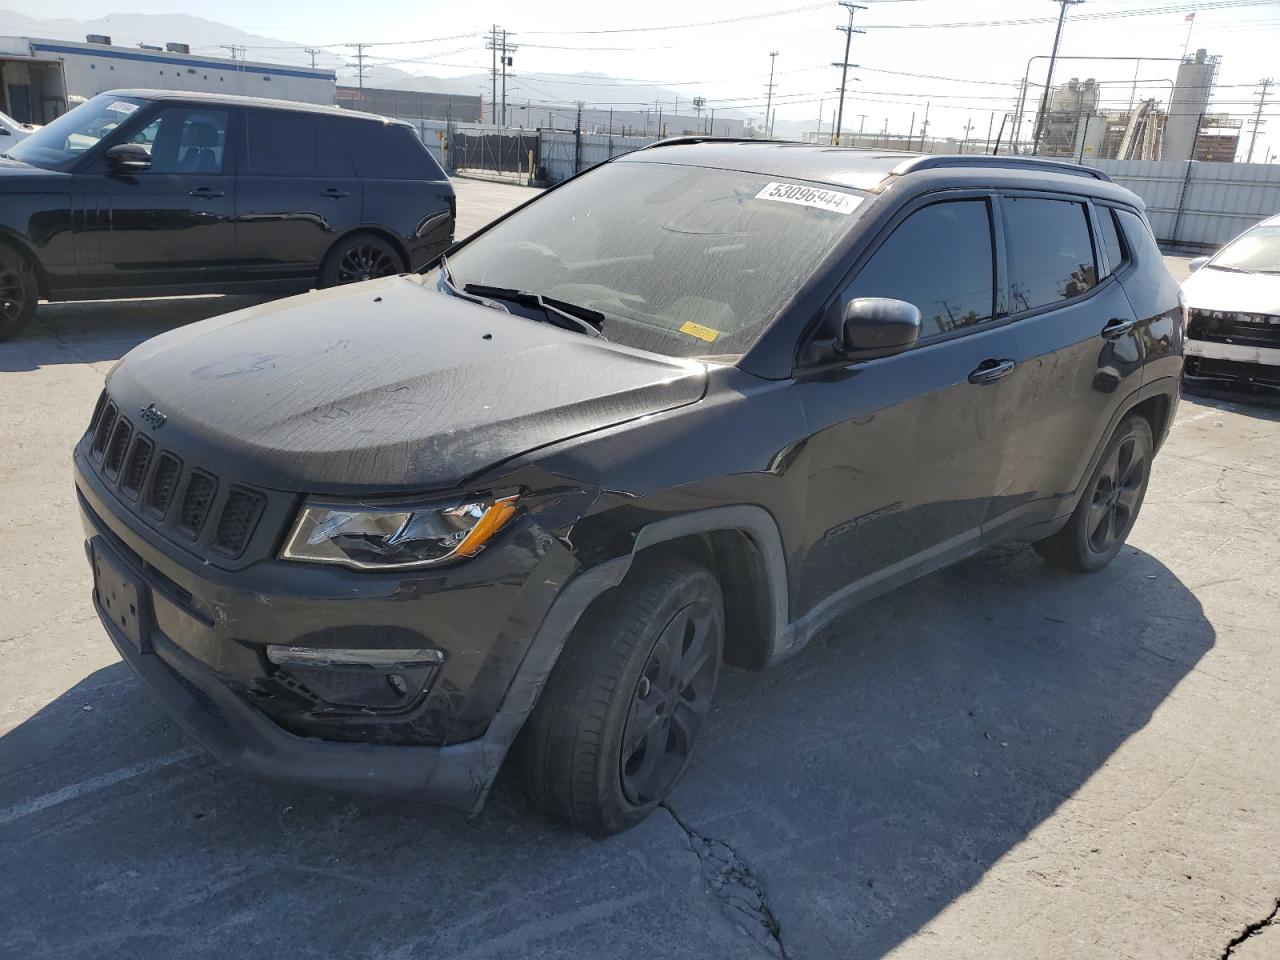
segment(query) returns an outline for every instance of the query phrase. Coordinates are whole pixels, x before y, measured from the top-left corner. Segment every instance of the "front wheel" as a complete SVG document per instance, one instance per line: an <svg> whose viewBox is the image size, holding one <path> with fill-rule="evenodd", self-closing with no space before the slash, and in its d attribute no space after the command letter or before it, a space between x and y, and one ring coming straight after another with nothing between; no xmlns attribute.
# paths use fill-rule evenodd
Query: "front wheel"
<svg viewBox="0 0 1280 960"><path fill-rule="evenodd" d="M27 326L35 315L39 292L34 271L29 261L6 245L0 243L0 341L9 339Z"/></svg>
<svg viewBox="0 0 1280 960"><path fill-rule="evenodd" d="M339 241L327 254L321 268L318 279L319 287L324 288L399 274L407 270L402 257L392 244L372 234L358 233Z"/></svg>
<svg viewBox="0 0 1280 960"><path fill-rule="evenodd" d="M1065 569L1083 572L1094 572L1106 566L1118 553L1136 520L1146 492L1154 450L1153 436L1148 420L1136 415L1127 418L1117 427L1066 526L1048 538L1035 542L1032 547L1050 563Z"/></svg>
<svg viewBox="0 0 1280 960"><path fill-rule="evenodd" d="M585 614L566 645L526 728L524 750L525 779L535 801L550 813L598 836L620 832L643 820L667 796L685 767L712 699L721 660L724 629L723 601L717 579L704 567L686 559L674 559L638 569Z"/></svg>

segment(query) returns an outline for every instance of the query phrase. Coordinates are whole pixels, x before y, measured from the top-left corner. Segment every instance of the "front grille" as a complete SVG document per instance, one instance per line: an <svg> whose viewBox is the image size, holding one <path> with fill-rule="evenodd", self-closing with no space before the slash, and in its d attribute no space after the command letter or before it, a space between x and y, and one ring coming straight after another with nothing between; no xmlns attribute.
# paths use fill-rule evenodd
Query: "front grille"
<svg viewBox="0 0 1280 960"><path fill-rule="evenodd" d="M117 477L124 460L124 456L133 432L132 426L126 418L120 417L116 422L105 452L103 462L103 470L108 477L113 479Z"/></svg>
<svg viewBox="0 0 1280 960"><path fill-rule="evenodd" d="M177 453L165 449L155 442L160 439L122 415L116 403L104 392L96 404L89 428L89 464L107 486L114 489L128 508L139 513L173 540L189 545L200 542L227 559L238 560L244 555L270 503L267 494L237 483L226 483L213 472L186 463Z"/></svg>
<svg viewBox="0 0 1280 960"><path fill-rule="evenodd" d="M207 517L217 489L217 480L210 475L201 471L193 471L188 479L179 512L176 528L190 539L196 539Z"/></svg>
<svg viewBox="0 0 1280 960"><path fill-rule="evenodd" d="M1192 338L1221 342L1225 341L1241 345L1268 347L1280 346L1280 315L1275 315L1228 311L1214 311L1193 309L1187 334Z"/></svg>
<svg viewBox="0 0 1280 960"><path fill-rule="evenodd" d="M167 453L162 453L158 460L156 469L146 499L146 509L158 519L163 519L174 494L181 471L181 461Z"/></svg>
<svg viewBox="0 0 1280 960"><path fill-rule="evenodd" d="M124 471L120 480L120 489L132 499L136 500L142 488L154 449L154 444L145 437L139 436L135 441L127 459Z"/></svg>
<svg viewBox="0 0 1280 960"><path fill-rule="evenodd" d="M234 486L229 494L219 519L214 538L214 547L232 558L239 557L243 552L265 506L265 499L250 491Z"/></svg>

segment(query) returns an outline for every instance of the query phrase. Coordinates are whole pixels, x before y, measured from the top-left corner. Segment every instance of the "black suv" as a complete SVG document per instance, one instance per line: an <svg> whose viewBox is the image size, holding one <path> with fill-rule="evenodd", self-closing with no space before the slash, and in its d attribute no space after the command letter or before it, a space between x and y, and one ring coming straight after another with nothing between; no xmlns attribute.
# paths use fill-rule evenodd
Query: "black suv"
<svg viewBox="0 0 1280 960"><path fill-rule="evenodd" d="M118 649L185 727L228 764L293 783L406 795L478 810L512 744L531 791L548 810L596 833L625 829L658 805L686 764L723 663L759 670L795 652L843 610L1001 540L1029 541L1054 565L1096 571L1116 556L1140 509L1153 459L1174 414L1182 365L1183 307L1135 195L1085 167L1007 158L925 156L769 143L675 142L618 157L551 190L456 247L429 272L303 296L175 329L136 348L115 368L74 457L98 612Z"/></svg>
<svg viewBox="0 0 1280 960"><path fill-rule="evenodd" d="M404 272L431 262L453 241L455 196L444 172L407 123L330 107L198 93L124 90L105 93L71 110L0 155L0 340L13 335L32 319L38 299L66 300L201 293L289 293Z"/></svg>

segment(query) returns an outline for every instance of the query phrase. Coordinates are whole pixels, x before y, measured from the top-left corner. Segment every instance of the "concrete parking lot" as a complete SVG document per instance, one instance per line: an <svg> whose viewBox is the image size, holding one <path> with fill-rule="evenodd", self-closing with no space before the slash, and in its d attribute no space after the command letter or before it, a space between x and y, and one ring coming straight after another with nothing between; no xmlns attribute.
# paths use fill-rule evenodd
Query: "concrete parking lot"
<svg viewBox="0 0 1280 960"><path fill-rule="evenodd" d="M1280 957L1280 929L1271 925L1280 896L1280 656L1280 411L1238 400L1183 400L1130 544L1110 568L1092 577L1056 573L1027 548L995 549L861 608L781 667L767 673L726 672L696 760L670 804L633 832L601 842L584 838L533 813L514 784L500 784L483 815L469 822L450 812L260 784L225 770L189 743L119 661L94 617L68 460L109 367L132 346L163 330L253 302L241 297L47 305L31 330L0 348L0 526L6 547L0 566L0 957L653 958L1160 958ZM459 181L461 233L532 194L519 186Z"/></svg>

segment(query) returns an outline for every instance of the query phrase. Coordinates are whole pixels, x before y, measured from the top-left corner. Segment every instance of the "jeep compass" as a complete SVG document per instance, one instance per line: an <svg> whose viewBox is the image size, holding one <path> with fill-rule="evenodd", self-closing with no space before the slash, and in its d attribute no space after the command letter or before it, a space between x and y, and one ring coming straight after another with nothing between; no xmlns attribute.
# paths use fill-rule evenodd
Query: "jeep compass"
<svg viewBox="0 0 1280 960"><path fill-rule="evenodd" d="M508 754L540 805L597 835L633 826L663 800L687 765L725 663L758 670L794 653L846 609L999 541L1028 541L1051 564L1094 572L1114 559L1134 523L1177 401L1185 317L1179 287L1166 271L1138 197L1084 166L1016 158L952 157L687 138L636 151L589 170L516 209L416 273L318 291L174 329L134 349L113 370L74 457L96 608L115 646L183 727L226 764L292 784L405 796L477 811Z"/></svg>

